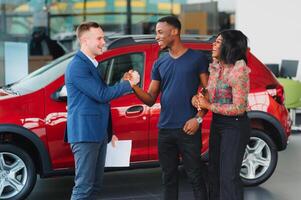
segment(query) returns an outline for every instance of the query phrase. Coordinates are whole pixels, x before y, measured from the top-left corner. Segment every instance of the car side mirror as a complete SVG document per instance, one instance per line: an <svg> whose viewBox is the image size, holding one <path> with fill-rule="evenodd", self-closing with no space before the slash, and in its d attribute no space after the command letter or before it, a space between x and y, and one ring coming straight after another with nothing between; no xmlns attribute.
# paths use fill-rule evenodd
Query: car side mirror
<svg viewBox="0 0 301 200"><path fill-rule="evenodd" d="M52 99L54 99L56 101L62 102L66 102L67 100L67 90L65 85L63 86L54 93L52 95Z"/></svg>

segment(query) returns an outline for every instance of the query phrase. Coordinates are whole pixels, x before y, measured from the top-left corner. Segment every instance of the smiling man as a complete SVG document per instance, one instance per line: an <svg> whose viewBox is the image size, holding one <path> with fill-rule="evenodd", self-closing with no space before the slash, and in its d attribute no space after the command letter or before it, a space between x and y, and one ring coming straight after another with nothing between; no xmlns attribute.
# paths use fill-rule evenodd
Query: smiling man
<svg viewBox="0 0 301 200"><path fill-rule="evenodd" d="M77 27L77 38L80 44L80 49L69 64L65 74L65 82L68 96L67 103L68 107L67 124L67 140L71 145L71 149L74 156L75 164L75 185L72 192L71 200L94 200L101 188L106 154L106 150L108 138L107 130L109 121L110 109L109 102L114 99L126 93L131 91L131 87L139 82L140 78L138 72L130 72L130 75L124 76L124 81L111 87L107 86L105 82L97 71L98 62L95 57L102 54L105 44L104 33L99 24L95 22L84 22Z"/></svg>
<svg viewBox="0 0 301 200"><path fill-rule="evenodd" d="M173 16L167 16L158 20L156 27L156 39L161 49L168 49L169 53L158 59L155 63L152 70L152 79L147 93L137 86L133 87L135 93L139 99L149 106L152 107L161 91L161 109L160 118L158 126L159 128L158 145L159 161L162 169L163 195L164 200L178 200L178 172L179 156L181 155L186 172L193 189L195 200L203 200L207 199L207 194L202 174L200 157L201 141L201 135L199 127L202 120L197 114L197 110L192 106L191 101L192 97L197 92L199 87L206 87L208 79L208 62L205 56L201 53L187 48L182 44L180 36L181 24L179 20Z"/></svg>

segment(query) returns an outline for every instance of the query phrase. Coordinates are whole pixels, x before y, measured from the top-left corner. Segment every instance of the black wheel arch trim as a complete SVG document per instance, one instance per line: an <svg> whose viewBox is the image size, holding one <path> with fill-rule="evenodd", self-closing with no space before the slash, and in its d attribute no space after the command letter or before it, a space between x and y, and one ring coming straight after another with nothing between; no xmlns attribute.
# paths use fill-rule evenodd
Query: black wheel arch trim
<svg viewBox="0 0 301 200"><path fill-rule="evenodd" d="M39 157L40 157L42 169L41 167L41 170L40 174L43 178L43 176L47 176L47 174L51 173L52 169L50 157L47 149L45 146L45 145L39 137L29 130L23 127L15 125L16 124L1 124L0 127L0 135L6 133L10 133L14 134L19 135L26 138L27 139L32 142L33 145L37 148Z"/></svg>
<svg viewBox="0 0 301 200"><path fill-rule="evenodd" d="M246 114L248 114L249 119L262 119L270 123L277 129L277 133L280 138L281 138L280 142L281 142L278 150L283 150L286 148L287 144L287 139L284 128L283 127L279 121L273 116L268 113L261 111L250 111Z"/></svg>

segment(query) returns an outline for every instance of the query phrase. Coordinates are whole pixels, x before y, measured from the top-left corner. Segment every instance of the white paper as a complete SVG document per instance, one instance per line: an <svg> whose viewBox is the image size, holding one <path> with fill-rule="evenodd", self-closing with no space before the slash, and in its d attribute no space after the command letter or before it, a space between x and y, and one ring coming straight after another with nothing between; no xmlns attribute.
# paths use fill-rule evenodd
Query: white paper
<svg viewBox="0 0 301 200"><path fill-rule="evenodd" d="M130 163L130 159L132 142L131 140L121 140L115 142L115 147L113 147L111 141L107 146L107 153L106 158L105 167L129 167Z"/></svg>

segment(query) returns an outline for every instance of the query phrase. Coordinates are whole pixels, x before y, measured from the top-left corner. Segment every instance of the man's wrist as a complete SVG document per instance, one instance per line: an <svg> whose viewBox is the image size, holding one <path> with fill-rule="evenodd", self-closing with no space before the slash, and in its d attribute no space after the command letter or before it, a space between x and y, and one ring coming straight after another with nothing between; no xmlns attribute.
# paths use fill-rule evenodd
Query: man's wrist
<svg viewBox="0 0 301 200"><path fill-rule="evenodd" d="M199 116L195 116L195 118L198 124L201 124L203 120L203 118Z"/></svg>

